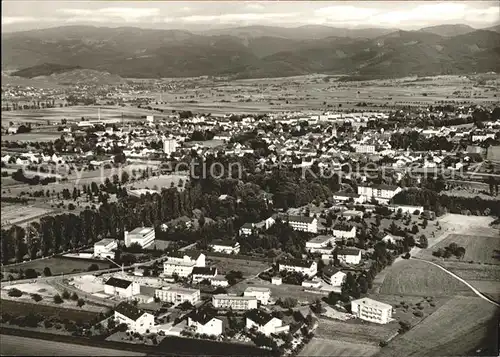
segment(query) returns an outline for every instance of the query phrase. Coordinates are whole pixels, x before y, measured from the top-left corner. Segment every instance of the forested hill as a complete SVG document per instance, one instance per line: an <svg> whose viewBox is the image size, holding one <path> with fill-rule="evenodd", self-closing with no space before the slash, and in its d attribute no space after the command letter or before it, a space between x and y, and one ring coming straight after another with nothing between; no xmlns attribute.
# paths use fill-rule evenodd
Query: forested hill
<svg viewBox="0 0 500 357"><path fill-rule="evenodd" d="M240 78L279 77L317 73L388 77L413 75L458 74L477 72L500 71L500 33L490 30L477 30L461 25L446 25L414 31L403 31L391 29L362 29L352 30L310 26L292 29L259 27L239 28L233 34L229 31L216 31L199 34L177 30L152 30L129 27L123 28L110 28L86 26L71 26L32 31L8 33L2 35L2 69L20 70L16 75L26 77L46 75L79 67L107 72L124 77L143 78L209 76L231 76Z"/></svg>

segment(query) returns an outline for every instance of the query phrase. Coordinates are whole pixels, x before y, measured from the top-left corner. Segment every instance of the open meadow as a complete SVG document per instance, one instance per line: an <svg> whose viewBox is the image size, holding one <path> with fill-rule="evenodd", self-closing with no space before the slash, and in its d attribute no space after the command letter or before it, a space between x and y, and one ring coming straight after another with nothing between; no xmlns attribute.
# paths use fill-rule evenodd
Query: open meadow
<svg viewBox="0 0 500 357"><path fill-rule="evenodd" d="M315 356L320 357L324 356L341 357L350 357L354 356L367 357L371 356L377 353L381 349L378 347L373 345L358 343L354 343L343 341L327 339L327 338L314 337L297 356Z"/></svg>
<svg viewBox="0 0 500 357"><path fill-rule="evenodd" d="M19 224L24 222L28 222L36 219L56 211L51 209L37 207L33 205L11 204L7 204L2 201L1 208L1 222L2 226L7 225Z"/></svg>
<svg viewBox="0 0 500 357"><path fill-rule="evenodd" d="M249 260L239 259L228 257L211 256L209 255L206 259L206 266L215 266L217 269L219 274L226 274L233 270L236 271L241 271L244 277L248 278L250 277L254 277L270 267L268 263L257 260Z"/></svg>
<svg viewBox="0 0 500 357"><path fill-rule="evenodd" d="M25 271L27 269L33 269L39 273L43 273L44 268L46 267L50 268L52 275L66 274L87 271L91 264L97 264L100 270L109 268L111 263L107 261L80 259L75 258L71 259L60 257L51 257L49 258L39 259L6 267L4 267L5 276L6 275L11 272L17 272L21 269Z"/></svg>
<svg viewBox="0 0 500 357"><path fill-rule="evenodd" d="M443 259L434 257L431 253L441 248L444 249L452 243L456 243L457 245L465 248L465 255L459 261L487 264L500 264L500 235L495 236L493 231L491 236L470 235L458 234L451 234L430 249L422 250L419 255L419 257L429 260L443 261L441 260ZM455 257L445 259L448 260L459 260Z"/></svg>
<svg viewBox="0 0 500 357"><path fill-rule="evenodd" d="M380 290L381 294L428 296L446 296L458 294L463 294L468 295L473 294L467 286L436 267L428 263L414 260L400 260L388 268Z"/></svg>
<svg viewBox="0 0 500 357"><path fill-rule="evenodd" d="M451 299L430 316L404 334L397 337L386 347L381 350L379 356L389 357L404 356L442 356L463 355L477 347L483 347L485 337L494 332L495 321L498 317L498 309L493 305L477 297L457 297Z"/></svg>

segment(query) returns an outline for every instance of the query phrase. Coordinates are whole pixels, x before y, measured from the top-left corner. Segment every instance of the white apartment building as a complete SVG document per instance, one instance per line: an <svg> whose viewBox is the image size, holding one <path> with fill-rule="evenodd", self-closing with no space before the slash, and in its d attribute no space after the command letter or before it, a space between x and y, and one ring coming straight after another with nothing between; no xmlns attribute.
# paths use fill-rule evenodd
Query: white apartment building
<svg viewBox="0 0 500 357"><path fill-rule="evenodd" d="M286 260L279 262L279 271L292 271L300 273L310 277L317 275L317 263L314 261L309 261L294 259L296 260Z"/></svg>
<svg viewBox="0 0 500 357"><path fill-rule="evenodd" d="M122 279L113 277L111 277L104 283L104 293L108 295L129 299L136 295L140 294L140 286L138 283L127 280Z"/></svg>
<svg viewBox="0 0 500 357"><path fill-rule="evenodd" d="M185 262L181 261L171 262L168 260L163 263L164 273L165 276L170 277L177 275L178 277L185 278L191 275L192 271L195 266L195 263L191 262Z"/></svg>
<svg viewBox="0 0 500 357"><path fill-rule="evenodd" d="M358 186L358 194L365 196L369 200L374 197L378 202L386 203L391 199L399 192L401 191L401 187L389 185L381 184L376 185L366 186Z"/></svg>
<svg viewBox="0 0 500 357"><path fill-rule="evenodd" d="M163 152L168 155L172 154L173 153L177 150L178 146L178 144L176 140L174 139L164 139L163 142Z"/></svg>
<svg viewBox="0 0 500 357"><path fill-rule="evenodd" d="M193 283L197 283L202 281L205 280L209 280L214 279L217 275L217 269L214 267L194 267L192 271L192 279Z"/></svg>
<svg viewBox="0 0 500 357"><path fill-rule="evenodd" d="M187 326L194 326L196 330L196 333L209 335L216 336L220 336L223 332L223 321L217 318L215 314L211 311L206 310L194 311L188 316Z"/></svg>
<svg viewBox="0 0 500 357"><path fill-rule="evenodd" d="M335 246L335 237L327 235L320 235L313 238L306 242L306 250L310 252L311 253L324 253L326 249L326 251L334 250L333 249Z"/></svg>
<svg viewBox="0 0 500 357"><path fill-rule="evenodd" d="M317 233L317 219L313 217L297 216L293 216L291 215L287 217L288 221L288 224L295 230L307 232L312 233Z"/></svg>
<svg viewBox="0 0 500 357"><path fill-rule="evenodd" d="M249 310L257 308L257 298L250 296L240 296L229 294L217 294L212 297L212 303L215 308L224 309L228 309L230 308L234 310Z"/></svg>
<svg viewBox="0 0 500 357"><path fill-rule="evenodd" d="M343 248L345 249L340 249L337 254L337 257L339 261L344 263L347 264L352 264L356 265L360 263L361 261L361 251L357 249L351 248Z"/></svg>
<svg viewBox="0 0 500 357"><path fill-rule="evenodd" d="M352 314L359 318L363 320L380 324L386 324L392 320L392 306L388 304L384 303L368 298L364 298L360 299L351 301L351 308Z"/></svg>
<svg viewBox="0 0 500 357"><path fill-rule="evenodd" d="M114 318L117 325L123 323L127 325L129 330L143 334L151 330L154 326L154 317L153 315L138 309L137 307L128 303L123 302L118 305L115 309L114 314Z"/></svg>
<svg viewBox="0 0 500 357"><path fill-rule="evenodd" d="M175 304L180 304L187 300L189 302L193 305L200 301L200 289L193 289L178 287L168 286L161 289L155 289L155 297L159 299L164 302L167 302Z"/></svg>
<svg viewBox="0 0 500 357"><path fill-rule="evenodd" d="M206 258L205 254L196 252L180 252L176 255L168 255L167 257L168 261L173 262L171 263L178 262L190 262L195 264L195 266L199 267L203 267L205 266Z"/></svg>
<svg viewBox="0 0 500 357"><path fill-rule="evenodd" d="M130 232L126 231L124 234L125 246L128 247L134 243L138 243L142 248L144 248L150 245L154 242L155 238L155 231L153 227L139 227Z"/></svg>
<svg viewBox="0 0 500 357"><path fill-rule="evenodd" d="M240 251L240 245L237 241L227 240L226 241L220 240L215 240L208 246L215 252L217 252L227 254L238 254Z"/></svg>
<svg viewBox="0 0 500 357"><path fill-rule="evenodd" d="M315 278L308 280L304 280L301 285L302 286L306 288L319 288L323 285L322 284L321 280L317 278Z"/></svg>
<svg viewBox="0 0 500 357"><path fill-rule="evenodd" d="M330 266L327 266L323 269L322 274L324 281L333 286L341 286L344 281L346 277L346 274L341 271L333 266L329 265Z"/></svg>
<svg viewBox="0 0 500 357"><path fill-rule="evenodd" d="M246 328L250 329L254 328L265 335L268 336L272 334L277 334L289 331L289 325L283 325L283 321L280 319L271 315L264 311L256 309L249 311L246 315Z"/></svg>
<svg viewBox="0 0 500 357"><path fill-rule="evenodd" d="M115 251L118 247L118 242L114 239L102 239L94 244L94 250L93 255L95 258L102 259L106 258L106 257L110 259L114 259L115 255Z"/></svg>
<svg viewBox="0 0 500 357"><path fill-rule="evenodd" d="M356 228L357 227L346 224L339 223L334 225L333 230L333 235L338 238L347 238L345 239L351 238L355 238L356 236Z"/></svg>
<svg viewBox="0 0 500 357"><path fill-rule="evenodd" d="M226 287L229 286L229 283L226 277L222 275L218 275L210 279L210 282L212 286L222 287Z"/></svg>
<svg viewBox="0 0 500 357"><path fill-rule="evenodd" d="M271 291L269 288L263 287L256 287L250 286L252 287L247 287L244 292L244 296L249 297L254 297L263 305L268 305L270 301L271 295Z"/></svg>
<svg viewBox="0 0 500 357"><path fill-rule="evenodd" d="M359 204L363 204L365 202L366 198L365 196L355 193L343 192L338 192L334 194L333 195L333 200L337 201L338 202L346 202L350 200L351 200L355 203Z"/></svg>
<svg viewBox="0 0 500 357"><path fill-rule="evenodd" d="M366 145L360 144L362 145L357 145L355 148L356 153L360 153L373 154L375 153L375 145Z"/></svg>

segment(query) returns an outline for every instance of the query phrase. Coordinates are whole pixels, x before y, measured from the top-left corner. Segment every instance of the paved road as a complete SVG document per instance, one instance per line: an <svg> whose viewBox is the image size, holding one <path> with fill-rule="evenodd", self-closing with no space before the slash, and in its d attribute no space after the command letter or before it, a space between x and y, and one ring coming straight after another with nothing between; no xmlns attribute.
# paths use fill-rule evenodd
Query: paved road
<svg viewBox="0 0 500 357"><path fill-rule="evenodd" d="M47 341L38 339L2 334L0 337L0 354L3 356L74 356L143 356L146 354L135 352L118 350L66 343L54 341Z"/></svg>
<svg viewBox="0 0 500 357"><path fill-rule="evenodd" d="M456 279L460 281L470 288L477 296L490 303L500 308L500 304L489 297L485 295L475 288L465 280L448 270L442 266L434 262L433 262L423 259L411 257L411 259L416 260L422 261L435 266L442 270Z"/></svg>

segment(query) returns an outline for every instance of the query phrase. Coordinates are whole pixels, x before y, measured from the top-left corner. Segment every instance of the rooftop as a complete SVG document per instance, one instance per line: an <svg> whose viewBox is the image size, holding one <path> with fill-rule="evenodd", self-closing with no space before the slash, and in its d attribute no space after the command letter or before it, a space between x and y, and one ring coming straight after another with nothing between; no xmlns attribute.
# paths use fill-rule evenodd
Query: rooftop
<svg viewBox="0 0 500 357"><path fill-rule="evenodd" d="M172 286L165 286L167 287L162 287L162 290L169 291L176 293L187 294L191 295L196 293L199 292L199 289L195 289L187 288Z"/></svg>
<svg viewBox="0 0 500 357"><path fill-rule="evenodd" d="M211 320L216 317L216 312L212 309L206 308L202 308L204 309L194 310L187 316L196 322L200 323L200 324L204 325Z"/></svg>
<svg viewBox="0 0 500 357"><path fill-rule="evenodd" d="M256 309L254 309L249 311L246 315L247 318L253 321L259 325L259 326L263 326L273 319L273 316L262 310Z"/></svg>
<svg viewBox="0 0 500 357"><path fill-rule="evenodd" d="M111 238L110 238L106 238L99 241L94 244L96 246L106 246L114 242L116 240Z"/></svg>
<svg viewBox="0 0 500 357"><path fill-rule="evenodd" d="M358 255L360 254L360 250L352 248L343 248L345 249L341 249L338 251L338 255Z"/></svg>
<svg viewBox="0 0 500 357"><path fill-rule="evenodd" d="M134 321L135 321L142 316L145 312L137 308L137 307L126 302L122 302L115 308L115 312L117 312L129 318Z"/></svg>
<svg viewBox="0 0 500 357"><path fill-rule="evenodd" d="M334 237L332 236L323 235L319 235L309 240L308 243L323 243L334 239Z"/></svg>
<svg viewBox="0 0 500 357"><path fill-rule="evenodd" d="M217 269L214 267L194 267L192 271L192 274L195 275L206 275L215 276L217 273Z"/></svg>
<svg viewBox="0 0 500 357"><path fill-rule="evenodd" d="M138 227L136 228L130 232L127 233L130 234L144 235L150 232L155 229L152 227Z"/></svg>
<svg viewBox="0 0 500 357"><path fill-rule="evenodd" d="M330 277L338 273L339 272L341 272L341 270L333 266L329 265L327 266L325 266L322 271L323 275Z"/></svg>
<svg viewBox="0 0 500 357"><path fill-rule="evenodd" d="M302 216L294 215L290 215L288 217L288 221L290 222L294 222L307 223L309 224L313 222L315 218L311 217Z"/></svg>
<svg viewBox="0 0 500 357"><path fill-rule="evenodd" d="M256 300L256 298L252 296L240 296L233 294L217 294L212 296L215 299L223 299L242 300Z"/></svg>
<svg viewBox="0 0 500 357"><path fill-rule="evenodd" d="M250 286L252 287L248 287L245 289L245 293L248 292L269 292L270 294L270 289L266 287L256 287Z"/></svg>
<svg viewBox="0 0 500 357"><path fill-rule="evenodd" d="M361 305L364 305L377 308L380 309L392 309L392 306L388 304L381 302L368 298L364 298L351 301L351 305L353 303L357 303Z"/></svg>
<svg viewBox="0 0 500 357"><path fill-rule="evenodd" d="M105 285L108 285L124 289L128 288L132 282L127 280L111 277L106 281Z"/></svg>
<svg viewBox="0 0 500 357"><path fill-rule="evenodd" d="M280 265L295 266L307 268L310 268L314 262L312 261L303 260L297 259L289 259L287 260L283 260L279 262Z"/></svg>

